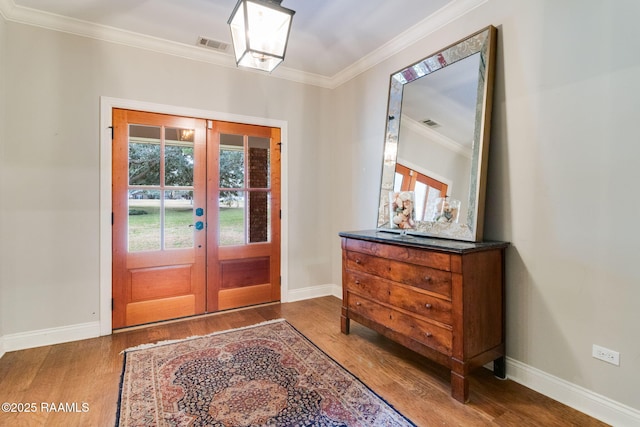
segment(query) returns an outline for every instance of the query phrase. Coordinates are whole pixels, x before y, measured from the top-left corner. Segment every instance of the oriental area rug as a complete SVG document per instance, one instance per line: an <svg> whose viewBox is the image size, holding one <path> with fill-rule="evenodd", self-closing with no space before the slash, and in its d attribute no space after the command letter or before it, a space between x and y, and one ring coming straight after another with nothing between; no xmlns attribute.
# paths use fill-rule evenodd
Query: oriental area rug
<svg viewBox="0 0 640 427"><path fill-rule="evenodd" d="M415 426L359 380L323 352L285 320L281 319L251 326L178 341L142 346L126 350L121 385L116 426L215 426L222 427L267 426Z"/></svg>

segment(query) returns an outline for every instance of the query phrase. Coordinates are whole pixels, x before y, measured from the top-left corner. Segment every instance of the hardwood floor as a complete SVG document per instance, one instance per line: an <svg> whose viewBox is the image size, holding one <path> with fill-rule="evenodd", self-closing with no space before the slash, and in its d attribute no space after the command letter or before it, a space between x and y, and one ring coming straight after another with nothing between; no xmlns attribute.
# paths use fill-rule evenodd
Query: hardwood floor
<svg viewBox="0 0 640 427"><path fill-rule="evenodd" d="M248 325L275 318L285 318L312 341L415 423L420 426L450 425L455 426L601 426L605 424L511 381L496 379L489 370L479 369L471 377L469 402L463 405L450 397L449 371L394 343L353 321L350 336L340 333L340 300L331 296L293 303L273 304L128 330L104 337L7 353L0 360L0 402L34 403L37 410L33 413L0 413L0 426L114 426L123 359L122 350L136 345L170 339L178 339ZM41 405L56 405L68 403L72 413L41 411Z"/></svg>

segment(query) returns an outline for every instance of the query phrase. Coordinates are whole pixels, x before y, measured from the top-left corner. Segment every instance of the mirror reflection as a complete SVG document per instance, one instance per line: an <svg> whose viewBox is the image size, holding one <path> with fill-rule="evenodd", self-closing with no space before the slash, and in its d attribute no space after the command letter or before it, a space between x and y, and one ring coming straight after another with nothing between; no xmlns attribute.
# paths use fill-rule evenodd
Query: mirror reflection
<svg viewBox="0 0 640 427"><path fill-rule="evenodd" d="M388 192L412 191L415 198L415 233L471 241L482 240L482 221L490 118L495 28L489 27L431 56L392 75L390 84L388 117L378 218L378 228L390 229Z"/></svg>

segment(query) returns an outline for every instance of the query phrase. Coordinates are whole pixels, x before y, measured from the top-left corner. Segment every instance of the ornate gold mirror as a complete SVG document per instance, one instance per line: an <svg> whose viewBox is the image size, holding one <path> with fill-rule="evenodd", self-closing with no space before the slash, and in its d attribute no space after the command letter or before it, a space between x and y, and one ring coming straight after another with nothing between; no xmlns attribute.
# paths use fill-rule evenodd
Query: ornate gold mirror
<svg viewBox="0 0 640 427"><path fill-rule="evenodd" d="M415 222L410 233L468 241L482 241L487 156L489 143L495 56L496 28L490 26L422 60L391 75L378 220L378 228L391 230L394 220L390 213L390 192L410 191L414 201Z"/></svg>

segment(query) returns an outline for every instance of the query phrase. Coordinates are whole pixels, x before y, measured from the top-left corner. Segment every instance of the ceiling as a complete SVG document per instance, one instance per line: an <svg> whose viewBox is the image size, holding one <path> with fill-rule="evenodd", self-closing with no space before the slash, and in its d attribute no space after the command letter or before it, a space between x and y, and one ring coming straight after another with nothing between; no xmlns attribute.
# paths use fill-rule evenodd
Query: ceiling
<svg viewBox="0 0 640 427"><path fill-rule="evenodd" d="M330 87L334 87L389 56L399 48L424 36L487 0L283 0L281 5L295 11L288 49L284 63L273 72L274 76ZM230 48L225 52L215 51L198 45L198 38L202 37L231 44L230 32L227 22L237 0L0 0L0 12L7 20L25 23L160 51L231 66L235 66Z"/></svg>

